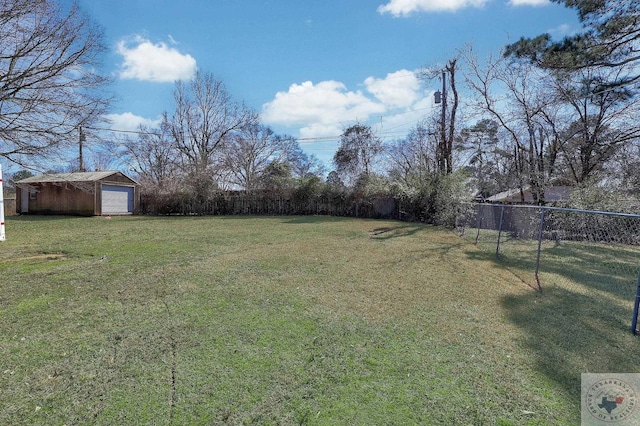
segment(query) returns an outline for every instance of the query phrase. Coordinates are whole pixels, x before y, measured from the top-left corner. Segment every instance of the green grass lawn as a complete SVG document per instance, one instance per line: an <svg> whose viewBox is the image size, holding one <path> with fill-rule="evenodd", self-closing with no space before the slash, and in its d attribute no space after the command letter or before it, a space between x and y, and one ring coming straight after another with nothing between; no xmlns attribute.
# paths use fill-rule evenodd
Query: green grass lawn
<svg viewBox="0 0 640 426"><path fill-rule="evenodd" d="M383 424L514 425L579 424L581 372L640 372L640 341L629 332L628 302L617 295L560 285L538 294L472 243L445 229L401 222L322 217L117 217L111 218L8 217L6 241L0 243L0 424L85 425L168 424L179 425L244 424L379 425Z"/></svg>

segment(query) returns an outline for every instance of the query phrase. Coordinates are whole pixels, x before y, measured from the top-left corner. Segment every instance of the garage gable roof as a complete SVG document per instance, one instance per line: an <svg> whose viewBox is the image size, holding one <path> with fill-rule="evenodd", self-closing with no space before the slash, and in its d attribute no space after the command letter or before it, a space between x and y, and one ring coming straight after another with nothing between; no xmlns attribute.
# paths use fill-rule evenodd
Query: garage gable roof
<svg viewBox="0 0 640 426"><path fill-rule="evenodd" d="M54 183L57 182L93 182L102 180L116 174L120 174L135 183L135 181L118 171L102 171L100 172L85 172L67 173L49 174L47 173L27 178L16 182L16 184Z"/></svg>

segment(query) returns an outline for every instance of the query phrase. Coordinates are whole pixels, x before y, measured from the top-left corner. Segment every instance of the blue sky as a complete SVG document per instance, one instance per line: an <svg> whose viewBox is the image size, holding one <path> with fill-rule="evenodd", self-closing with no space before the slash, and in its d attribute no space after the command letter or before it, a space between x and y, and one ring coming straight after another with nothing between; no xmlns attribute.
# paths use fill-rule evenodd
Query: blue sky
<svg viewBox="0 0 640 426"><path fill-rule="evenodd" d="M79 0L80 5L105 31L108 50L104 62L104 71L115 78L113 89L117 98L110 115L112 129L133 130L140 124L155 125L163 112L173 110L172 94L175 80L190 78L196 70L212 74L224 82L233 99L261 112L263 122L279 133L297 137L306 151L329 163L342 130L357 121L370 124L386 140L400 138L434 108L432 95L440 83L420 80L417 73L426 67L438 68L469 42L480 52L497 54L504 45L521 37L550 32L558 37L580 29L575 12L544 0L133 0Z"/></svg>

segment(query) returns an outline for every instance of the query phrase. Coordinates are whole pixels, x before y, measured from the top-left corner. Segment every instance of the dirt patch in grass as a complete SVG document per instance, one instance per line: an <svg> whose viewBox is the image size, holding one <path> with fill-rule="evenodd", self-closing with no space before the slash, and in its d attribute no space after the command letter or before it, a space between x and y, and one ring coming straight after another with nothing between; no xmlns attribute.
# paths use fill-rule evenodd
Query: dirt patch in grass
<svg viewBox="0 0 640 426"><path fill-rule="evenodd" d="M68 256L63 253L41 253L32 255L0 260L0 263L23 262L36 261L55 260L59 260L64 259Z"/></svg>

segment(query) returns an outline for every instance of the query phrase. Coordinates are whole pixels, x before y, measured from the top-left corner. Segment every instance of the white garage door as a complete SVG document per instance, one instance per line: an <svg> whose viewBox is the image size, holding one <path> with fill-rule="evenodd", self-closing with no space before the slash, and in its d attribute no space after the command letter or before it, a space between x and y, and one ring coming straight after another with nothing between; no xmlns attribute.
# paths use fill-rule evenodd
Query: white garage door
<svg viewBox="0 0 640 426"><path fill-rule="evenodd" d="M102 214L120 214L133 213L134 188L132 187L107 185L102 185Z"/></svg>

